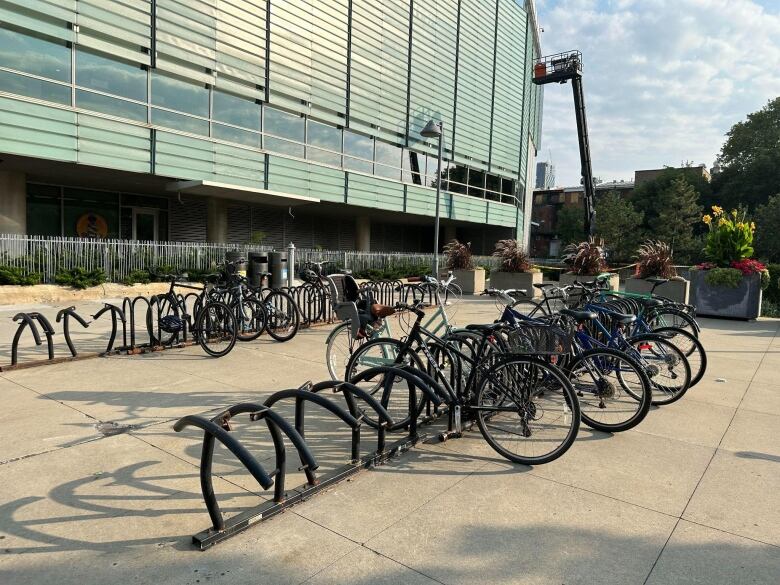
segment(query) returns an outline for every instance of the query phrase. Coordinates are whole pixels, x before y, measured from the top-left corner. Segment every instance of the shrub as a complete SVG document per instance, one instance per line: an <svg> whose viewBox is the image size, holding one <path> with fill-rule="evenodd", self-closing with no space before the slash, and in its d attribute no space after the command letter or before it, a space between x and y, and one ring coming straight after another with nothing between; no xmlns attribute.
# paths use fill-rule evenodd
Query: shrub
<svg viewBox="0 0 780 585"><path fill-rule="evenodd" d="M709 228L705 241L704 253L707 259L721 267L727 267L733 262L749 258L753 255L753 242L755 230L755 224L748 221L744 210L733 210L727 215L721 207L713 205L712 209L713 215L704 215L702 220Z"/></svg>
<svg viewBox="0 0 780 585"><path fill-rule="evenodd" d="M708 270L705 276L705 281L711 286L718 286L732 288L738 288L743 278L742 272L734 268L723 268L717 267Z"/></svg>
<svg viewBox="0 0 780 585"><path fill-rule="evenodd" d="M152 279L150 274L148 270L134 270L125 277L120 280L121 284L130 285L138 283L142 284L146 284L150 283Z"/></svg>
<svg viewBox="0 0 780 585"><path fill-rule="evenodd" d="M75 268L71 269L60 269L55 275L55 282L60 285L69 286L79 289L83 289L102 284L106 282L106 275L102 269L88 270L81 268Z"/></svg>
<svg viewBox="0 0 780 585"><path fill-rule="evenodd" d="M504 239L497 242L492 256L499 258L499 267L501 271L513 273L529 272L532 268L529 255L523 249L519 242L515 239Z"/></svg>
<svg viewBox="0 0 780 585"><path fill-rule="evenodd" d="M567 246L564 250L566 254L564 261L569 267L573 274L585 276L595 276L605 271L607 267L604 255L604 240L596 239L591 241L585 241Z"/></svg>
<svg viewBox="0 0 780 585"><path fill-rule="evenodd" d="M36 272L26 273L22 268L4 265L5 266L0 266L0 285L21 285L26 286L39 284L42 279L42 275Z"/></svg>
<svg viewBox="0 0 780 585"><path fill-rule="evenodd" d="M472 270L474 266L473 262L470 242L462 243L455 239L442 248L446 257L446 265L449 270Z"/></svg>
<svg viewBox="0 0 780 585"><path fill-rule="evenodd" d="M636 276L643 278L657 277L669 279L678 276L674 266L672 248L668 243L657 240L648 240L638 248L636 257L638 261L636 268Z"/></svg>

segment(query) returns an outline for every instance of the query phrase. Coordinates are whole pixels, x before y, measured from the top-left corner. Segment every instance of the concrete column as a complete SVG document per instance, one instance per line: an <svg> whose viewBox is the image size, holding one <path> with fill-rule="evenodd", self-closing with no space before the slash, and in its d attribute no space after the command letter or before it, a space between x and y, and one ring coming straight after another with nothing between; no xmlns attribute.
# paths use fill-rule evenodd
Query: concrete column
<svg viewBox="0 0 780 585"><path fill-rule="evenodd" d="M443 242L445 245L456 238L457 240L456 227L454 224L446 224L442 226L443 228Z"/></svg>
<svg viewBox="0 0 780 585"><path fill-rule="evenodd" d="M8 171L0 171L0 233L9 234L25 234L27 227L26 200L26 177L24 173Z"/></svg>
<svg viewBox="0 0 780 585"><path fill-rule="evenodd" d="M370 251L371 231L371 222L369 216L358 216L356 219L356 251Z"/></svg>
<svg viewBox="0 0 780 585"><path fill-rule="evenodd" d="M228 223L227 214L227 200L216 198L209 198L208 203L207 226L207 238L208 242L219 243L223 243L227 242Z"/></svg>

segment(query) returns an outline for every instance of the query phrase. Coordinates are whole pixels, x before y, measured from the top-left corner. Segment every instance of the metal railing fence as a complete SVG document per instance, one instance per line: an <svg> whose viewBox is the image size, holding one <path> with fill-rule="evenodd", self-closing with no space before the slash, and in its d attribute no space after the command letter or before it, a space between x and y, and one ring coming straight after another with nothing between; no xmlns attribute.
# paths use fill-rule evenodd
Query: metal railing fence
<svg viewBox="0 0 780 585"><path fill-rule="evenodd" d="M104 271L107 281L119 282L133 271L167 272L188 270L207 271L214 269L224 258L227 251L239 251L246 257L249 252L270 252L273 247L251 244L188 242L163 242L108 239L101 240L77 238L0 234L0 265L20 269L25 275L39 273L43 282L52 283L58 271L79 268ZM364 252L295 248L295 270L307 261L332 260L335 266L349 269L357 274L372 270L402 269L432 265L433 255L420 253ZM474 256L475 265L494 268L498 260L489 256ZM444 257L440 256L440 265L445 265Z"/></svg>

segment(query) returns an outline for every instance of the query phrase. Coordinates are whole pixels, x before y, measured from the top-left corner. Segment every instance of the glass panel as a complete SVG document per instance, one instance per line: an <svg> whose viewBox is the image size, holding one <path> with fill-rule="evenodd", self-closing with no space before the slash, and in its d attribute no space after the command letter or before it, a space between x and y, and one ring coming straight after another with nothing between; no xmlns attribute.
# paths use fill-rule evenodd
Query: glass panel
<svg viewBox="0 0 780 585"><path fill-rule="evenodd" d="M71 90L70 86L61 85L53 83L3 71L0 71L0 90L30 97L67 105L71 104Z"/></svg>
<svg viewBox="0 0 780 585"><path fill-rule="evenodd" d="M158 241L168 241L168 212L158 212Z"/></svg>
<svg viewBox="0 0 780 585"><path fill-rule="evenodd" d="M462 165L451 164L448 171L449 181L449 190L452 192L465 194L467 193L467 189L466 185L468 177L468 168Z"/></svg>
<svg viewBox="0 0 780 585"><path fill-rule="evenodd" d="M304 154L304 148L305 120L301 116L266 107L264 111L264 145L266 149L303 158Z"/></svg>
<svg viewBox="0 0 780 585"><path fill-rule="evenodd" d="M82 90L77 90L76 95L76 106L82 108L120 117L126 118L138 121L145 122L147 118L147 106L130 102L116 98L101 95Z"/></svg>
<svg viewBox="0 0 780 585"><path fill-rule="evenodd" d="M0 65L32 74L64 82L71 82L71 51L64 42L52 41L0 27Z"/></svg>
<svg viewBox="0 0 780 585"><path fill-rule="evenodd" d="M153 241L156 240L155 219L155 215L150 213L136 212L135 217L135 240L149 240Z"/></svg>
<svg viewBox="0 0 780 585"><path fill-rule="evenodd" d="M119 216L118 195L114 193L65 188L64 196L64 235L71 237L110 238L117 238L119 229Z"/></svg>
<svg viewBox="0 0 780 585"><path fill-rule="evenodd" d="M260 130L261 105L252 100L246 99L226 93L215 90L213 93L212 118L218 121L239 126L253 130Z"/></svg>
<svg viewBox="0 0 780 585"><path fill-rule="evenodd" d="M147 100L147 72L138 65L134 65L114 58L107 57L79 48L76 55L76 83L80 86L144 102Z"/></svg>
<svg viewBox="0 0 780 585"><path fill-rule="evenodd" d="M515 186L514 185L515 181L511 179L502 178L502 192L506 195L514 195Z"/></svg>
<svg viewBox="0 0 780 585"><path fill-rule="evenodd" d="M204 120L153 108L152 113L152 124L162 126L182 131L207 136L209 132L209 125L208 121Z"/></svg>
<svg viewBox="0 0 780 585"><path fill-rule="evenodd" d="M372 173L373 169L373 139L369 137L347 131L344 131L344 154L368 160L358 160L349 156L345 156L344 161L344 166L346 169L368 173Z"/></svg>
<svg viewBox="0 0 780 585"><path fill-rule="evenodd" d="M435 187L436 183L438 168L438 161L437 156L428 155L427 158L427 166L426 185L431 187ZM446 162L442 161L442 168L446 169L445 163Z"/></svg>
<svg viewBox="0 0 780 585"><path fill-rule="evenodd" d="M403 180L417 185L422 185L422 174L424 174L425 166L425 155L409 150L405 150L403 160Z"/></svg>
<svg viewBox="0 0 780 585"><path fill-rule="evenodd" d="M130 206L152 208L164 210L168 209L169 200L165 198L150 196L122 193L122 206Z"/></svg>
<svg viewBox="0 0 780 585"><path fill-rule="evenodd" d="M152 76L152 104L208 118L209 112L209 90L204 86L191 83L161 74L155 71Z"/></svg>
<svg viewBox="0 0 780 585"><path fill-rule="evenodd" d="M43 185L27 185L27 231L28 235L61 236L61 200L59 188Z"/></svg>
<svg viewBox="0 0 780 585"><path fill-rule="evenodd" d="M485 193L484 188L485 175L482 171L474 169L469 169L468 174L469 181L468 184L468 194L475 197L484 198Z"/></svg>
<svg viewBox="0 0 780 585"><path fill-rule="evenodd" d="M213 123L212 128L212 137L219 139L260 148L261 144L261 136L258 132L254 132L220 124Z"/></svg>
<svg viewBox="0 0 780 585"><path fill-rule="evenodd" d="M496 201L500 201L501 199L500 193L501 187L501 178L495 175L491 174L486 174L486 198Z"/></svg>
<svg viewBox="0 0 780 585"><path fill-rule="evenodd" d="M342 131L338 128L309 120L308 124L307 141L310 146L307 150L307 158L316 161L336 166L341 166L341 157L339 153L341 152ZM319 148L335 151L335 153L325 151Z"/></svg>
<svg viewBox="0 0 780 585"><path fill-rule="evenodd" d="M375 173L376 175L396 180L400 180L401 172L401 147L385 142L378 140L375 143Z"/></svg>

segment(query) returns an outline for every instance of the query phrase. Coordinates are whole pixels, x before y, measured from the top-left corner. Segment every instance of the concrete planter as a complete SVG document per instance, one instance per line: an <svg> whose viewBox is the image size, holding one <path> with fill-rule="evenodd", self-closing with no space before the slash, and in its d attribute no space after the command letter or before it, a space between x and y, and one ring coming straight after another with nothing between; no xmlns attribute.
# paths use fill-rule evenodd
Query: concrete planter
<svg viewBox="0 0 780 585"><path fill-rule="evenodd" d="M485 290L485 272L484 268L478 268L473 270L454 270L455 282L458 286L460 286L464 294L471 294L480 293Z"/></svg>
<svg viewBox="0 0 780 585"><path fill-rule="evenodd" d="M723 317L750 320L755 319L760 316L762 297L760 275L754 274L743 276L739 286L734 288L719 286L712 286L705 281L707 270L692 270L690 274L691 278L691 303L697 308L697 316Z"/></svg>
<svg viewBox="0 0 780 585"><path fill-rule="evenodd" d="M490 277L490 287L496 289L502 290L511 289L525 289L529 296L541 296L541 291L533 287L534 284L542 284L544 275L540 272L514 272L492 271Z"/></svg>
<svg viewBox="0 0 780 585"><path fill-rule="evenodd" d="M678 302L687 304L689 302L690 282L683 279L681 280L672 280L656 287L655 294ZM654 284L642 278L632 278L626 279L625 291L630 293L649 294Z"/></svg>

